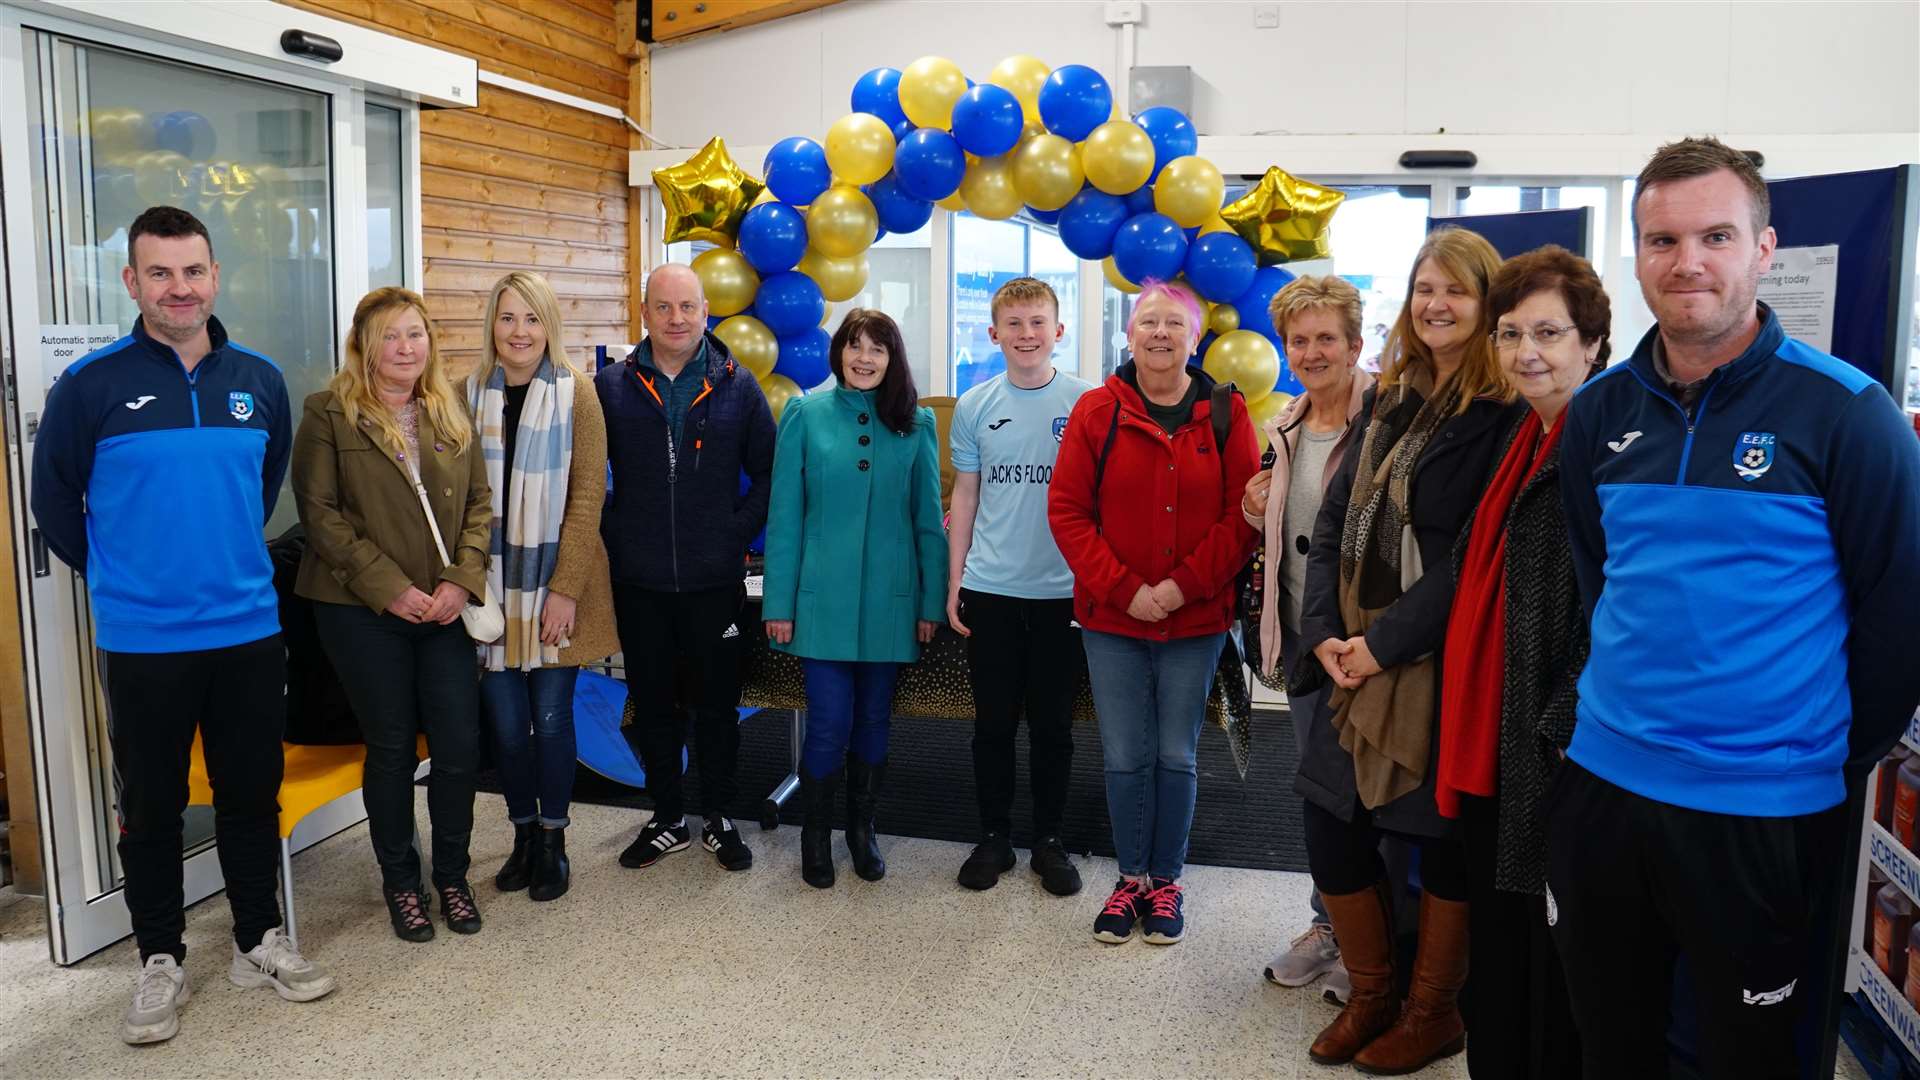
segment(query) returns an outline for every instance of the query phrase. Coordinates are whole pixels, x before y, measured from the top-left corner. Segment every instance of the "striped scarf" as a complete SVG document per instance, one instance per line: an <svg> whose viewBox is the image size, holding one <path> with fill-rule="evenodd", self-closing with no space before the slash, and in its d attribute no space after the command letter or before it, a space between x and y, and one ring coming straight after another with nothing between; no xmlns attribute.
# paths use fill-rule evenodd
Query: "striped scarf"
<svg viewBox="0 0 1920 1080"><path fill-rule="evenodd" d="M571 371L545 357L529 385L520 417L513 462L506 462L502 423L505 406L505 370L496 365L485 386L469 389L493 501L488 579L505 612L506 632L497 642L479 645L487 670L530 670L558 663L560 648L540 643L540 618L558 556L561 528L566 508L572 451L572 427L577 380ZM512 469L511 506L501 506L506 470Z"/></svg>

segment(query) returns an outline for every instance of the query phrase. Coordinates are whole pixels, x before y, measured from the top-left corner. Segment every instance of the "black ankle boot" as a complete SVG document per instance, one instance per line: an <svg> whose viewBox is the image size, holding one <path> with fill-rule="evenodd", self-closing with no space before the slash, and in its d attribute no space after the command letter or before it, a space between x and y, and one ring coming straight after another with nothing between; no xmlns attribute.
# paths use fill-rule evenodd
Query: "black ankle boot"
<svg viewBox="0 0 1920 1080"><path fill-rule="evenodd" d="M801 838L802 875L807 884L822 889L833 887L835 876L831 847L831 831L835 794L843 773L837 770L825 777L812 777L803 768L799 774L802 806L805 815Z"/></svg>
<svg viewBox="0 0 1920 1080"><path fill-rule="evenodd" d="M514 824L515 836L512 852L495 876L494 882L498 891L513 892L527 888L531 879L531 867L537 822Z"/></svg>
<svg viewBox="0 0 1920 1080"><path fill-rule="evenodd" d="M885 876L886 866L877 847L874 820L877 798L885 770L885 761L869 764L850 756L846 770L848 818L846 840L856 874L865 881L879 881Z"/></svg>
<svg viewBox="0 0 1920 1080"><path fill-rule="evenodd" d="M537 846L533 859L529 897L536 901L550 901L558 898L568 891L570 884L570 864L565 851L565 829L540 827L538 831Z"/></svg>

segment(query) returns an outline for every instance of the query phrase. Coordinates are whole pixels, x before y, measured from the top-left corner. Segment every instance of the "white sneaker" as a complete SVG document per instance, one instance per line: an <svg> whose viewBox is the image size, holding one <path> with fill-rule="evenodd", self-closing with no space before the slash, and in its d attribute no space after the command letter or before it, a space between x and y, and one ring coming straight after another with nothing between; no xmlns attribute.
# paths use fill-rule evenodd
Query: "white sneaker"
<svg viewBox="0 0 1920 1080"><path fill-rule="evenodd" d="M297 1002L313 1001L332 992L336 985L334 978L318 965L302 956L278 926L267 932L255 948L243 954L236 945L229 975L233 984L243 988L271 986L282 999Z"/></svg>
<svg viewBox="0 0 1920 1080"><path fill-rule="evenodd" d="M1322 984L1322 995L1324 1000L1332 1004L1344 1006L1348 1003L1352 992L1350 977L1343 962L1337 960L1332 968L1328 972Z"/></svg>
<svg viewBox="0 0 1920 1080"><path fill-rule="evenodd" d="M1277 956L1265 969L1265 978L1279 986L1298 987L1306 985L1333 968L1339 963L1340 952L1332 927L1327 924L1316 922L1294 940L1286 951Z"/></svg>
<svg viewBox="0 0 1920 1080"><path fill-rule="evenodd" d="M167 1041L175 1036L179 1029L178 1008L189 1000L190 992L185 973L171 954L162 953L149 957L142 967L132 1002L124 1016L123 1038L126 1043L135 1045Z"/></svg>

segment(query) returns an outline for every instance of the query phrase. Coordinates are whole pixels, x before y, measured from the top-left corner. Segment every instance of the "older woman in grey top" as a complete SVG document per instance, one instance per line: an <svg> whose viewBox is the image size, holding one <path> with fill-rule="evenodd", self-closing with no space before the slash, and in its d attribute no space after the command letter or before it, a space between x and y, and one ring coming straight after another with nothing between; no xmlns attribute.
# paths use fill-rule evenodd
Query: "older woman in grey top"
<svg viewBox="0 0 1920 1080"><path fill-rule="evenodd" d="M1307 390L1262 426L1268 447L1262 468L1247 485L1242 508L1248 522L1263 533L1267 567L1261 600L1260 670L1267 677L1294 667L1309 544L1326 488L1359 428L1353 422L1374 377L1357 366L1362 348L1362 301L1356 288L1343 279L1329 275L1299 277L1276 294L1269 309L1273 323L1284 343L1289 369ZM1312 895L1313 923L1265 968L1266 978L1283 986L1303 986L1326 973L1329 992L1344 1000L1345 973L1332 929L1317 891ZM1325 694L1325 689L1288 697L1297 746L1304 752L1304 731Z"/></svg>

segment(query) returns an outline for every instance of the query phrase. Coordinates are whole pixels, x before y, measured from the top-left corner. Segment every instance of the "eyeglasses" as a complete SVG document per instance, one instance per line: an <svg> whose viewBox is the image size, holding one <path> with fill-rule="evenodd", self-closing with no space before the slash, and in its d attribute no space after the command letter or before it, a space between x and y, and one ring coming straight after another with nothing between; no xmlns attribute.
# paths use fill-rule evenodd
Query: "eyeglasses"
<svg viewBox="0 0 1920 1080"><path fill-rule="evenodd" d="M1496 349L1503 351L1517 349L1523 339L1529 339L1540 349L1549 349L1568 336L1577 332L1576 325L1556 326L1542 324L1529 331L1513 328L1499 328L1490 333L1489 337Z"/></svg>

